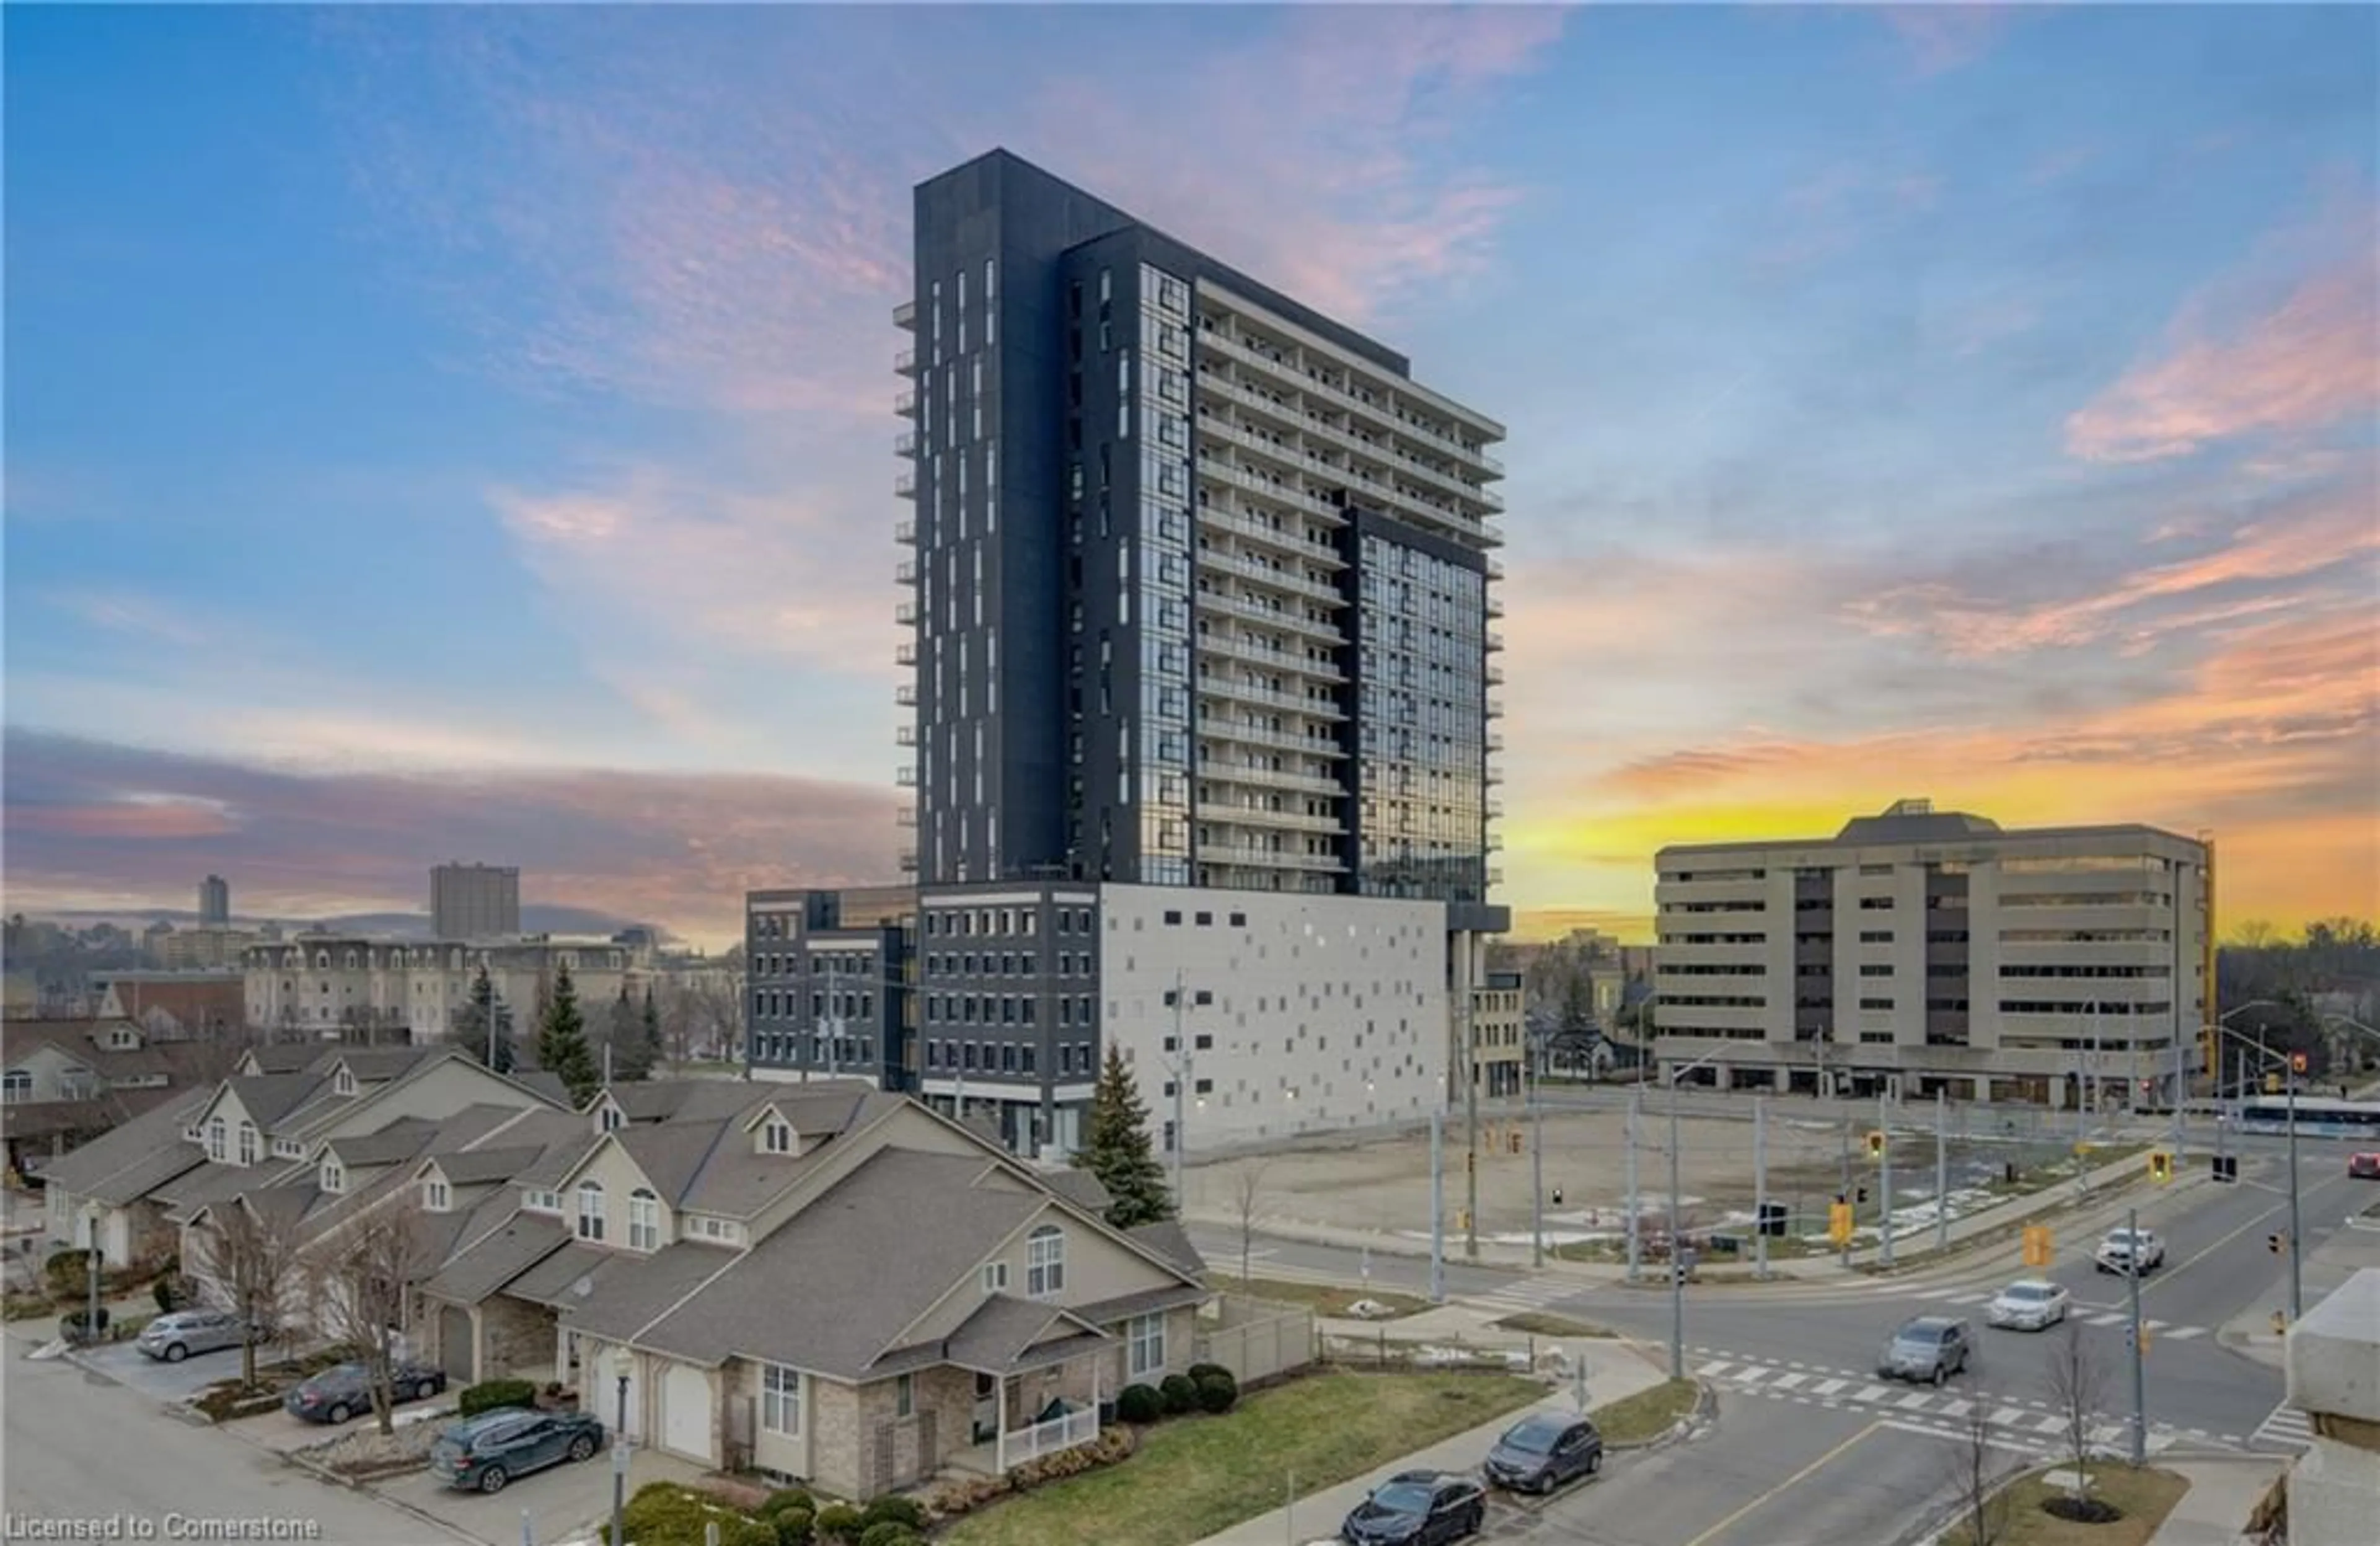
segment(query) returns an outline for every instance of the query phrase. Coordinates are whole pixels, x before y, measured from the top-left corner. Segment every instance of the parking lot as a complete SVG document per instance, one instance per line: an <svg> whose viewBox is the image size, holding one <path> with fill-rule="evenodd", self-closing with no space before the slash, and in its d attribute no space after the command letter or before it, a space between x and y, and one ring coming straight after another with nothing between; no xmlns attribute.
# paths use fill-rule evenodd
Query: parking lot
<svg viewBox="0 0 2380 1546"><path fill-rule="evenodd" d="M215 1382L238 1377L241 1368L240 1354L236 1348L193 1355L176 1364L149 1357L128 1341L82 1350L78 1356L82 1365L141 1394L165 1404L187 1402Z"/></svg>

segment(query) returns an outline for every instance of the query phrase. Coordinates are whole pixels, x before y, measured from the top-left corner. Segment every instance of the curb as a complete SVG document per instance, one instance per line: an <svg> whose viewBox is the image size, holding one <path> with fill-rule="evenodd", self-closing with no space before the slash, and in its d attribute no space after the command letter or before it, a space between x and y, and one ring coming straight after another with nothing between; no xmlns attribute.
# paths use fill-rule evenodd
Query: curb
<svg viewBox="0 0 2380 1546"><path fill-rule="evenodd" d="M1644 1455L1683 1442L1689 1442L1716 1424L1718 1413L1716 1393L1707 1383L1696 1379L1697 1398L1694 1406L1669 1429L1650 1439L1625 1443L1607 1443L1606 1453L1609 1455Z"/></svg>

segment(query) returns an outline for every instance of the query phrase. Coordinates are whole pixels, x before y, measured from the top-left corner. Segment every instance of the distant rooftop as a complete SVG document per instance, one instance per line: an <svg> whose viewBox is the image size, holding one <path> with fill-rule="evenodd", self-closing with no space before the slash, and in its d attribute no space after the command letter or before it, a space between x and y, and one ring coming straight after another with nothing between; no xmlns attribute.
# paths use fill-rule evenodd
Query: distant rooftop
<svg viewBox="0 0 2380 1546"><path fill-rule="evenodd" d="M1787 836L1714 843L1664 844L1658 854L1745 853L1784 848L1902 846L1919 845L1951 845L1996 839L2032 840L2155 837L2183 844L2199 840L2143 823L2111 823L2008 829L1989 818L1961 811L1935 810L1930 798L1913 797L1898 800L1879 814L1852 818L1832 838Z"/></svg>
<svg viewBox="0 0 2380 1546"><path fill-rule="evenodd" d="M1935 812L1928 798L1903 798L1877 816L1853 818L1837 834L1836 842L1877 845L1943 841L1998 834L2003 830L1995 821L1967 813L1951 811Z"/></svg>

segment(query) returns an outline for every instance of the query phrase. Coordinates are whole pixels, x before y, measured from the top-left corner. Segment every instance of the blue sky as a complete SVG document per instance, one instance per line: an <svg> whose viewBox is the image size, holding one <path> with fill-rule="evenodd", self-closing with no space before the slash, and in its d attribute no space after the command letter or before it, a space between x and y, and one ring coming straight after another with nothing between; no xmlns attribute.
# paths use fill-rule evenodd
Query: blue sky
<svg viewBox="0 0 2380 1546"><path fill-rule="evenodd" d="M28 907L182 905L209 869L232 877L243 909L302 915L417 903L426 865L453 852L522 863L528 895L722 936L745 886L882 879L893 857L892 303L905 294L908 189L941 167L1002 144L1387 339L1431 383L1509 423L1508 891L1532 921L1642 922L1659 842L1815 830L1910 793L2020 822L2147 820L2223 839L2229 916L2378 911L2373 250L2380 21L2362 8L902 8L11 9L6 31L8 883Z"/></svg>

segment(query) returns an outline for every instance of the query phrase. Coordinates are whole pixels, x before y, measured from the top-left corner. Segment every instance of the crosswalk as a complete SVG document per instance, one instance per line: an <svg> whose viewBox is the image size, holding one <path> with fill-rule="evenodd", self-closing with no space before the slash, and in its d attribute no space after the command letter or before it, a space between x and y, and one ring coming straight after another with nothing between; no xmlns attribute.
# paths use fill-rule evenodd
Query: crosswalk
<svg viewBox="0 0 2380 1546"><path fill-rule="evenodd" d="M2252 1442L2311 1449L2314 1437L2309 1418L2302 1410L2284 1403L2274 1409L2251 1435Z"/></svg>
<svg viewBox="0 0 2380 1546"><path fill-rule="evenodd" d="M1494 1289L1452 1296L1455 1302L1503 1316L1541 1310L1552 1303L1579 1295L1587 1285L1576 1280L1549 1274L1512 1280Z"/></svg>
<svg viewBox="0 0 2380 1546"><path fill-rule="evenodd" d="M1870 1290L1875 1296L1905 1299L1952 1308L1980 1309L1998 1296L1998 1289L1966 1286L1925 1286L1913 1284L1878 1284ZM2129 1325L2130 1313L2127 1308L2076 1301L2070 1313L2075 1321L2095 1328L2114 1328ZM2153 1340L2187 1341L2212 1334L2213 1328L2201 1325L2173 1323L2155 1318L2144 1318L2143 1323Z"/></svg>
<svg viewBox="0 0 2380 1546"><path fill-rule="evenodd" d="M1695 1348L1704 1357L1694 1372L1719 1391L1838 1409L1864 1410L1898 1427L1943 1437L1964 1438L1978 1416L1978 1400L1988 1400L1991 1409L1981 1414L1992 1444L2027 1454L2053 1455L2071 1449L2067 1417L2045 1402L2025 1398L1970 1395L1959 1386L1916 1387L1877 1381L1866 1372L1804 1366L1794 1362L1731 1356L1723 1350ZM2146 1448L2156 1454L2178 1446L2216 1446L2218 1437L2198 1430L2178 1429L2152 1423ZM2086 1441L2093 1449L2128 1449L2131 1427L2125 1420L2095 1417Z"/></svg>

